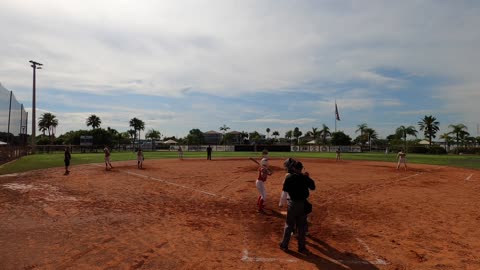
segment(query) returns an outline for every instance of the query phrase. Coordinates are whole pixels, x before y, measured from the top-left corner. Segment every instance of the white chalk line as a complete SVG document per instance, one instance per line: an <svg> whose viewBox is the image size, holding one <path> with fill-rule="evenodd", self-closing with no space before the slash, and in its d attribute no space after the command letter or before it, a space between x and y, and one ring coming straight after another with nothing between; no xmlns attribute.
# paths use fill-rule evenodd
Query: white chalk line
<svg viewBox="0 0 480 270"><path fill-rule="evenodd" d="M365 189L361 190L358 192L341 197L337 197L333 199L328 200L325 202L320 204L313 202L311 203L314 205L322 207L322 206L341 200L351 197L365 193L373 189L380 187L385 186L399 182L422 174L424 173L416 173L418 174L411 175L401 178L385 183L377 185L374 185Z"/></svg>
<svg viewBox="0 0 480 270"><path fill-rule="evenodd" d="M248 262L286 262L291 263L299 261L296 259L276 258L256 257L250 257L248 253L248 250L244 249L246 250L243 250L243 255L241 259L241 261Z"/></svg>
<svg viewBox="0 0 480 270"><path fill-rule="evenodd" d="M179 184L162 179L150 176L132 172L128 171L120 170L119 171L128 174L126 175L131 175L146 179L152 180L164 183L170 185L178 187L189 190L208 195L213 197L217 197L228 200L228 198L217 194L202 190L187 186ZM98 167L104 167L101 165L95 164L91 164Z"/></svg>
<svg viewBox="0 0 480 270"><path fill-rule="evenodd" d="M379 187L386 186L397 183L420 175L424 173L417 173L412 175L407 176L381 184L377 185L364 189L359 192L352 194L347 195L342 197L329 200L321 204L314 203L312 202L313 205L316 205L321 207L328 204L333 203L336 201L341 200L358 195L363 194L371 190ZM366 249L368 253L372 254L375 258L375 261L370 261L364 260L366 261L354 260L335 260L343 264L363 264L382 265L386 265L390 263L380 258L364 241L359 238L355 239Z"/></svg>
<svg viewBox="0 0 480 270"><path fill-rule="evenodd" d="M469 176L465 178L465 181L469 181L473 175L474 174L470 174Z"/></svg>
<svg viewBox="0 0 480 270"><path fill-rule="evenodd" d="M367 250L368 254L369 253L375 257L376 258L374 262L369 262L370 264L379 265L386 265L390 264L386 261L380 258L377 253L372 250L362 239L358 238L355 239Z"/></svg>

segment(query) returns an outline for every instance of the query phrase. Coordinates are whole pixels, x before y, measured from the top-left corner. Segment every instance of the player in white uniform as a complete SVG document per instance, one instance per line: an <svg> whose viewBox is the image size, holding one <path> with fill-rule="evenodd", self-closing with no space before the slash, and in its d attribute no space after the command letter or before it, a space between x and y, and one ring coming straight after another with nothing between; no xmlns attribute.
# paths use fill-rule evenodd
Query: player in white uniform
<svg viewBox="0 0 480 270"><path fill-rule="evenodd" d="M109 170L108 167L109 164L111 170L113 167L110 162L110 152L107 145L106 144L104 150L105 158L105 162L106 170Z"/></svg>
<svg viewBox="0 0 480 270"><path fill-rule="evenodd" d="M139 148L137 154L137 168L141 169L143 168L143 164L144 156L143 152L141 148Z"/></svg>
<svg viewBox="0 0 480 270"><path fill-rule="evenodd" d="M256 182L256 186L260 194L257 200L257 203L258 211L261 212L265 209L264 208L266 200L266 193L265 182L267 181L267 177L273 173L268 169L268 160L264 158L260 161L260 166L258 170L259 173Z"/></svg>
<svg viewBox="0 0 480 270"><path fill-rule="evenodd" d="M405 171L407 170L406 157L406 153L403 152L403 149L401 149L399 153L397 155L398 160L397 167L396 169L398 170L399 169L401 164L405 165L404 166Z"/></svg>

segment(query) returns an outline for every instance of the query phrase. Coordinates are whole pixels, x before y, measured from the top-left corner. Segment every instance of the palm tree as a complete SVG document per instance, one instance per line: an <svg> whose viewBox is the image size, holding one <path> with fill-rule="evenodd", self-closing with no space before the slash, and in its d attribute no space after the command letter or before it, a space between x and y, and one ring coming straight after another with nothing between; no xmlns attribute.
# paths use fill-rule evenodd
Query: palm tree
<svg viewBox="0 0 480 270"><path fill-rule="evenodd" d="M368 126L366 123L363 123L357 126L358 128L355 132L356 134L359 130L360 132L360 134L363 135L366 128L367 130Z"/></svg>
<svg viewBox="0 0 480 270"><path fill-rule="evenodd" d="M300 135L301 137L303 133L300 131L298 127L295 127L293 131L293 137L295 137L298 144L299 139Z"/></svg>
<svg viewBox="0 0 480 270"><path fill-rule="evenodd" d="M370 149L371 151L371 140L373 139L377 139L378 137L378 136L375 130L371 128L366 128L364 131L364 137L365 135L368 139Z"/></svg>
<svg viewBox="0 0 480 270"><path fill-rule="evenodd" d="M134 141L135 143L136 139L136 134L138 131L138 138L140 141L140 131L145 129L145 125L144 121L141 120L137 118L132 118L129 123L130 127L132 127L135 132Z"/></svg>
<svg viewBox="0 0 480 270"><path fill-rule="evenodd" d="M287 131L285 134L285 138L290 141L293 136L293 131L291 130Z"/></svg>
<svg viewBox="0 0 480 270"><path fill-rule="evenodd" d="M145 136L147 139L151 139L152 143L151 142L152 151L154 148L154 140L156 139L160 139L161 135L162 134L158 131L154 129L150 129L146 134Z"/></svg>
<svg viewBox="0 0 480 270"><path fill-rule="evenodd" d="M119 133L118 132L116 129L113 129L109 127L107 127L107 131L110 135L112 140L112 144L115 148L115 144L114 141L118 136Z"/></svg>
<svg viewBox="0 0 480 270"><path fill-rule="evenodd" d="M440 139L444 139L445 143L445 148L448 153L450 145L450 144L452 140L452 139L449 135L451 134L449 133L442 133L444 134L440 135Z"/></svg>
<svg viewBox="0 0 480 270"><path fill-rule="evenodd" d="M55 130L58 125L58 121L56 118L56 116L50 113L44 113L41 117L39 121L39 131L43 131L43 133L46 129L48 132L48 136L50 140L50 143L52 143L52 140L55 135Z"/></svg>
<svg viewBox="0 0 480 270"><path fill-rule="evenodd" d="M462 146L466 147L465 146L468 142L468 138L470 134L470 133L466 131L462 131L461 133L460 131L459 137L460 135L460 139Z"/></svg>
<svg viewBox="0 0 480 270"><path fill-rule="evenodd" d="M320 135L322 139L322 143L325 145L327 142L327 137L331 136L332 135L329 129L329 127L324 124L322 124L322 128L319 132Z"/></svg>
<svg viewBox="0 0 480 270"><path fill-rule="evenodd" d="M107 131L111 136L112 140L117 140L118 144L116 145L119 149L120 145L119 140L119 135L120 133L115 129L108 127L107 126ZM115 143L113 142L112 143L115 147Z"/></svg>
<svg viewBox="0 0 480 270"><path fill-rule="evenodd" d="M86 123L87 127L92 126L93 129L95 129L100 127L101 121L99 117L94 114L92 114L86 119Z"/></svg>
<svg viewBox="0 0 480 270"><path fill-rule="evenodd" d="M317 144L317 137L319 134L318 128L312 127L312 130L310 131L309 132L313 138L313 139Z"/></svg>
<svg viewBox="0 0 480 270"><path fill-rule="evenodd" d="M133 150L134 146L136 138L136 134L137 134L136 130L132 129L131 129L126 132L129 134L130 138L132 141L132 148Z"/></svg>
<svg viewBox="0 0 480 270"><path fill-rule="evenodd" d="M418 131L414 128L416 127L410 126L406 127L402 125L396 129L396 134L404 138L404 148L406 152L407 150L407 135L409 135L417 137L417 135Z"/></svg>
<svg viewBox="0 0 480 270"><path fill-rule="evenodd" d="M41 122L43 121L39 121L38 126L40 132L42 132L42 133L45 137L45 133L47 130L47 128L44 123Z"/></svg>
<svg viewBox="0 0 480 270"><path fill-rule="evenodd" d="M466 131L468 130L466 126L463 124L458 124L454 125L452 124L448 127L452 129L451 134L455 134L456 140L456 146L458 149L460 139L465 136L465 133L469 133Z"/></svg>
<svg viewBox="0 0 480 270"><path fill-rule="evenodd" d="M251 133L250 132L249 137L250 141L252 141L256 143L261 139L261 135L256 131L255 131Z"/></svg>
<svg viewBox="0 0 480 270"><path fill-rule="evenodd" d="M126 132L124 132L118 133L117 138L118 142L118 146L120 149L121 144L125 144L130 143L130 138L131 136L127 130Z"/></svg>
<svg viewBox="0 0 480 270"><path fill-rule="evenodd" d="M360 131L360 135L362 139L361 141L362 145L363 145L366 140L364 137L365 135L365 131L368 127L369 126L365 123L363 123L357 126L358 128L355 132L356 134L359 130Z"/></svg>
<svg viewBox="0 0 480 270"><path fill-rule="evenodd" d="M425 115L423 119L422 120L418 122L421 132L423 129L424 133L424 136L429 139L429 143L430 147L432 143L432 138L436 138L436 134L439 130L439 124L440 124L436 119L436 118L431 115L429 116Z"/></svg>
<svg viewBox="0 0 480 270"><path fill-rule="evenodd" d="M267 138L269 138L270 128L267 128L266 130L267 134Z"/></svg>
<svg viewBox="0 0 480 270"><path fill-rule="evenodd" d="M276 137L275 138L276 141L277 139L277 137L281 134L277 131L273 131L272 136Z"/></svg>
<svg viewBox="0 0 480 270"><path fill-rule="evenodd" d="M225 138L225 133L231 128L229 127L224 124L223 126L219 128L222 132L223 130L223 137ZM226 140L224 139L224 144L226 144Z"/></svg>

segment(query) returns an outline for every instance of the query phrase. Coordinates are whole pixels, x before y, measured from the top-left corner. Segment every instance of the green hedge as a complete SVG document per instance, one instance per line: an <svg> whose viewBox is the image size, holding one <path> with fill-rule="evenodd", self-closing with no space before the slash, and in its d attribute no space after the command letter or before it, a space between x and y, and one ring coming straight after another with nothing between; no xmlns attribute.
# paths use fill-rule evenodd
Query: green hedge
<svg viewBox="0 0 480 270"><path fill-rule="evenodd" d="M480 148L468 147L460 147L452 150L449 152L457 154L459 153L468 154L480 154Z"/></svg>

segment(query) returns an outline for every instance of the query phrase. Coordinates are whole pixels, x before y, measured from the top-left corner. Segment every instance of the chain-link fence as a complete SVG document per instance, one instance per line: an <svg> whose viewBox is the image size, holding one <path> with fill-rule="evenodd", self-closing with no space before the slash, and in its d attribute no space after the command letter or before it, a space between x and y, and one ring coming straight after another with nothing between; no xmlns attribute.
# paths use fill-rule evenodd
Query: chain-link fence
<svg viewBox="0 0 480 270"><path fill-rule="evenodd" d="M13 92L8 90L0 84L0 132L1 134L0 141L3 141L4 143L16 145L22 144L20 140L16 139L17 138L27 134L28 115L24 108L22 104L18 102Z"/></svg>
<svg viewBox="0 0 480 270"><path fill-rule="evenodd" d="M23 104L19 103L12 91L10 91L0 84L0 164L24 155L28 152L26 145L27 133L28 115L24 108Z"/></svg>

